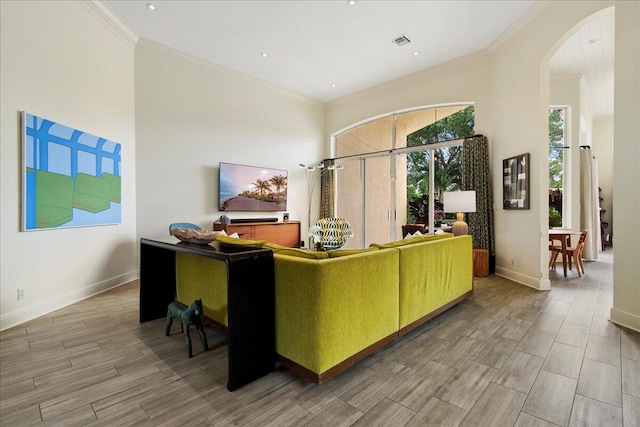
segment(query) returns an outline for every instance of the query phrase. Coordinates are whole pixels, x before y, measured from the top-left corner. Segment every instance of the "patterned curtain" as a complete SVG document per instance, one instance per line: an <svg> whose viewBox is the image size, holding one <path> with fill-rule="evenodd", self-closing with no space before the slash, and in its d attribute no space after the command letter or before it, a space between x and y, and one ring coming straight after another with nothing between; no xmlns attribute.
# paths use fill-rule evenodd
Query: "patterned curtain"
<svg viewBox="0 0 640 427"><path fill-rule="evenodd" d="M489 268L491 273L495 272L495 238L493 214L492 185L491 180L489 152L487 138L482 135L477 135L464 139L463 148L463 180L464 190L476 190L476 212L467 214L467 222L469 226L469 233L473 238L473 247L477 249L487 249L489 253Z"/></svg>
<svg viewBox="0 0 640 427"><path fill-rule="evenodd" d="M324 160L323 162L325 166L321 171L321 191L320 214L320 218L329 218L335 216L334 207L335 203L334 178L335 170L329 169L329 166L336 164L334 160Z"/></svg>

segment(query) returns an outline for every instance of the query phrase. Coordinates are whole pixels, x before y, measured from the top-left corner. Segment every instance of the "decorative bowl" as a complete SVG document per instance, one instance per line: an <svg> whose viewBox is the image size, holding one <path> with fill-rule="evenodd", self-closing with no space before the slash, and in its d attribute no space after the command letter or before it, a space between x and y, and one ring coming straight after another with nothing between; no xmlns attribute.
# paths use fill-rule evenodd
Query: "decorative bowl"
<svg viewBox="0 0 640 427"><path fill-rule="evenodd" d="M196 244L207 245L216 239L220 232L218 231L211 231L204 229L176 228L172 230L172 235L177 238L183 242L194 243Z"/></svg>

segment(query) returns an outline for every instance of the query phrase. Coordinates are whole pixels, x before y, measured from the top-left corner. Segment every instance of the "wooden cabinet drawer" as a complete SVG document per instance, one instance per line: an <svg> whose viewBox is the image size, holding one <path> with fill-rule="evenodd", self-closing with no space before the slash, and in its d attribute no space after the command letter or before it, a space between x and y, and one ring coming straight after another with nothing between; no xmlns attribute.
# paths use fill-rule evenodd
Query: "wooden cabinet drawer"
<svg viewBox="0 0 640 427"><path fill-rule="evenodd" d="M299 247L301 239L300 236L300 223L291 223L287 224L283 223L279 228L279 235L278 237L281 245L289 247Z"/></svg>
<svg viewBox="0 0 640 427"><path fill-rule="evenodd" d="M255 239L254 226L240 225L234 225L232 224L227 227L227 233L229 234L238 233L240 238L249 239Z"/></svg>
<svg viewBox="0 0 640 427"><path fill-rule="evenodd" d="M240 238L255 240L262 240L288 247L298 247L300 243L300 221L291 221L287 222L274 222L235 224L225 224L214 222L214 231L224 230L228 234L238 233Z"/></svg>

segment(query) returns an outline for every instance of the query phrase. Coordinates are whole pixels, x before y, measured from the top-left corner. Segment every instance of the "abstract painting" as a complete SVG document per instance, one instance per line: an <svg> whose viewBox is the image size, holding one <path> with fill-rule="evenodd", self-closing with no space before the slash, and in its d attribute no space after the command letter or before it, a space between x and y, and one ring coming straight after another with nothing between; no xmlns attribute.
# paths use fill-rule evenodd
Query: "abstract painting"
<svg viewBox="0 0 640 427"><path fill-rule="evenodd" d="M26 112L22 112L22 230L26 231L112 224L121 223L121 144L55 122Z"/></svg>
<svg viewBox="0 0 640 427"><path fill-rule="evenodd" d="M525 153L514 157L503 160L503 209L513 210L516 209L529 209L529 153Z"/></svg>

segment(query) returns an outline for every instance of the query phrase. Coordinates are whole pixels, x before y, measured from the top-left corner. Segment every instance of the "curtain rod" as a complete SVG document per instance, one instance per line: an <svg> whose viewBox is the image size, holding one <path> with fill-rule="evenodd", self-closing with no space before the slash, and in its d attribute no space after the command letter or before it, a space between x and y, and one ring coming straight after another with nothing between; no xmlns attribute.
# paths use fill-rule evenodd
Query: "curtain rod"
<svg viewBox="0 0 640 427"><path fill-rule="evenodd" d="M459 145L459 142L475 137L481 136L483 135L475 135L472 137L466 137L430 144L426 144L418 146L404 147L377 151L364 154L358 154L338 157L325 159L325 161L334 160L345 160L369 158L382 156L392 154L398 154L422 151L429 149L435 149Z"/></svg>

